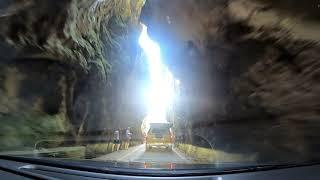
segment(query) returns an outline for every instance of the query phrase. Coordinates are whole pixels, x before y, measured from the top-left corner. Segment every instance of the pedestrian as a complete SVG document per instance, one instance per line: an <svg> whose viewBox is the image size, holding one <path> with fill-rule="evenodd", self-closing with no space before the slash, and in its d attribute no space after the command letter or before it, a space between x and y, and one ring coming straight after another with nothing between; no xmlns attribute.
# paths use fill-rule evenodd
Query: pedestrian
<svg viewBox="0 0 320 180"><path fill-rule="evenodd" d="M131 141L132 134L130 130L130 128L129 126L126 130L125 139L126 137L125 148L126 149L128 149L130 144L130 139Z"/></svg>
<svg viewBox="0 0 320 180"><path fill-rule="evenodd" d="M119 151L120 145L120 129L116 129L114 132L114 139L112 148L112 152L114 152L114 148L116 148L116 151Z"/></svg>

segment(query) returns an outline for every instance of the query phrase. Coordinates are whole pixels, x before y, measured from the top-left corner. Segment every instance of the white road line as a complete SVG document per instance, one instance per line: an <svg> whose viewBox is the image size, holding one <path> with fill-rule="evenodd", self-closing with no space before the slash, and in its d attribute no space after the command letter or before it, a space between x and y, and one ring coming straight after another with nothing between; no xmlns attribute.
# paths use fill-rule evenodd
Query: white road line
<svg viewBox="0 0 320 180"><path fill-rule="evenodd" d="M139 150L143 150L144 145L140 145L142 146L139 146L134 150L131 152L130 152L127 154L118 159L118 161L122 161L123 160L127 157L133 155L133 153L137 152Z"/></svg>
<svg viewBox="0 0 320 180"><path fill-rule="evenodd" d="M189 158L188 160L183 154L182 156L182 152L181 154L176 148L174 148L172 149L174 153L176 153L179 157L181 159L187 162L187 163L191 163L192 162Z"/></svg>

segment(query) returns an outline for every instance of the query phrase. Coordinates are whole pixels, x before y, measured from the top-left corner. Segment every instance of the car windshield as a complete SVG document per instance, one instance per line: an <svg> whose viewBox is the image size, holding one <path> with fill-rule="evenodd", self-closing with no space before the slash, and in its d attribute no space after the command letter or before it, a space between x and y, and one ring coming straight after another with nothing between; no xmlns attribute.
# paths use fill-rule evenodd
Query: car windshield
<svg viewBox="0 0 320 180"><path fill-rule="evenodd" d="M169 131L168 129L160 128L155 128L151 130L151 133L158 134L166 134L167 133L168 135Z"/></svg>
<svg viewBox="0 0 320 180"><path fill-rule="evenodd" d="M74 161L83 160L94 162L116 162L120 164L136 163L129 168L143 168L147 170L156 167L167 169L194 169L222 167L232 167L311 162L319 159L320 103L320 1L281 0L108 0L1 0L0 8L0 155L13 155L34 158L53 158L57 160L69 159Z"/></svg>

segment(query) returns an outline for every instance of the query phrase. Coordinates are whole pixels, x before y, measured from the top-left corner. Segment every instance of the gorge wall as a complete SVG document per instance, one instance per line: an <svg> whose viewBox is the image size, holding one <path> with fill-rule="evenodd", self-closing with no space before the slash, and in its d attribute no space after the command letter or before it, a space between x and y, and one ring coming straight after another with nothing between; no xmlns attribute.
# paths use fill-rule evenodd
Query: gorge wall
<svg viewBox="0 0 320 180"><path fill-rule="evenodd" d="M53 139L62 144L68 137L80 143L82 137L126 126L139 127L145 111L141 86L144 82L147 71L145 62L141 61L137 40L140 32L139 20L148 25L149 33L160 45L164 62L181 82L181 93L176 112L177 137L179 141L214 148L226 152L248 154L256 154L259 161L296 161L320 158L316 155L320 148L318 131L319 107L319 32L319 5L313 0L304 3L300 1L232 0L148 0L145 4L144 0L6 0L0 2L0 120L5 126L0 127L0 147L7 150L33 146L35 142L44 139ZM19 141L24 137L27 141Z"/></svg>
<svg viewBox="0 0 320 180"><path fill-rule="evenodd" d="M10 142L2 147L6 149L15 149L25 147L32 147L36 141L43 139L51 139L63 142L64 138L69 138L78 140L82 137L95 132L101 132L115 128L119 124L116 118L119 106L116 98L128 90L124 88L133 67L136 63L138 48L136 42L140 31L139 21L140 11L144 3L143 0L130 1L126 0L114 1L92 0L64 0L60 1L50 0L8 0L0 2L0 35L1 39L0 54L0 84L1 88L0 111L0 120L3 125L1 131L1 143ZM29 138L27 142L18 142L23 137L27 134ZM11 143L8 138L12 139L14 143Z"/></svg>
<svg viewBox="0 0 320 180"><path fill-rule="evenodd" d="M228 0L216 0L204 1L188 0L184 1L174 0L169 3L159 0L151 0L146 3L142 12L142 21L148 25L151 34L161 45L165 59L173 72L181 81L181 87L182 91L177 123L181 123L178 129L182 134L189 133L188 137L181 138L192 144L202 144L198 141L203 141L204 146L216 148L228 152L236 152L246 154L257 154L258 160L264 161L295 161L320 158L314 153L320 149L317 132L319 115L318 111L319 87L319 80L318 76L319 68L319 38L318 5L316 1L309 1L305 3L298 1Z"/></svg>

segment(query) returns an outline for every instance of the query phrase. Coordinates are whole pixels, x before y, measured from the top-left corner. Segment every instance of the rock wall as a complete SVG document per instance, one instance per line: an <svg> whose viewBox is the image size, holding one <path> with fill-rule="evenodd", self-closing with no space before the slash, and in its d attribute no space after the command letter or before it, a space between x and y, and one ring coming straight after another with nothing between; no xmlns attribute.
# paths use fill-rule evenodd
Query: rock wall
<svg viewBox="0 0 320 180"><path fill-rule="evenodd" d="M0 32L1 42L0 46L1 80L0 84L3 88L0 105L1 109L1 121L11 121L11 117L23 108L24 117L30 114L39 113L39 121L46 118L59 116L62 128L51 127L43 128L43 132L59 131L70 134L78 140L92 132L101 131L114 128L116 123L113 119L112 105L118 102L112 98L112 83L119 84L118 90L121 86L121 79L112 80L112 77L125 76L129 73L134 64L138 50L135 41L139 32L139 24L138 19L145 0L63 0L59 1L51 0L8 0L0 3ZM21 117L16 124L8 124L10 131L19 131L20 121L28 120L24 125L28 128L33 128L32 117L28 118ZM41 133L32 130L26 131L27 134L34 134L38 137ZM13 147L20 147L20 144ZM55 137L45 137L49 139Z"/></svg>
<svg viewBox="0 0 320 180"><path fill-rule="evenodd" d="M295 161L320 158L314 153L319 150L317 130L318 126L318 80L317 76L319 67L317 62L319 45L318 40L319 23L314 17L318 17L317 4L314 0L304 4L307 11L303 10L299 1L286 1L232 0L198 1L192 0L182 1L176 0L169 3L158 0L149 0L142 11L142 20L151 28L150 33L162 46L164 58L176 77L180 78L182 89L181 104L179 109L181 134L189 133L189 137L181 138L192 144L196 144L199 138L203 140L205 144L212 144L215 148L228 152L257 153L260 161Z"/></svg>
<svg viewBox="0 0 320 180"><path fill-rule="evenodd" d="M31 148L38 142L46 139L55 140L54 144L61 144L64 140L64 135L70 131L70 126L66 112L66 76L62 73L66 72L66 68L55 62L45 59L17 59L7 64L1 64L0 69L0 113L1 129L0 127L1 150L18 150L15 148L26 149Z"/></svg>

